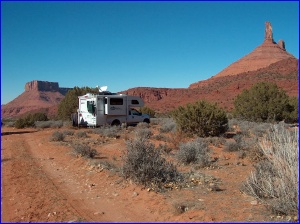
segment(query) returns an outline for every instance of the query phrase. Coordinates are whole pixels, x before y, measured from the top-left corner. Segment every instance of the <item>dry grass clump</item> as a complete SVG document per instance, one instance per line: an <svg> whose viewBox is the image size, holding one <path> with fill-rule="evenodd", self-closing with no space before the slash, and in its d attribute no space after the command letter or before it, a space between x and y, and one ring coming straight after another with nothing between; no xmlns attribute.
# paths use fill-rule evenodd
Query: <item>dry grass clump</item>
<svg viewBox="0 0 300 224"><path fill-rule="evenodd" d="M290 214L294 215L298 213L298 170L299 166L298 159L298 129L288 130L283 127L278 125L273 127L269 133L259 142L259 146L264 155L267 160L260 161L255 167L255 171L251 173L242 187L242 191L243 191L257 198L269 206L275 213Z"/></svg>
<svg viewBox="0 0 300 224"><path fill-rule="evenodd" d="M210 151L206 142L201 138L198 138L193 141L185 143L181 143L179 147L179 150L176 156L178 161L184 164L196 163L197 164L201 167L209 166L210 162Z"/></svg>

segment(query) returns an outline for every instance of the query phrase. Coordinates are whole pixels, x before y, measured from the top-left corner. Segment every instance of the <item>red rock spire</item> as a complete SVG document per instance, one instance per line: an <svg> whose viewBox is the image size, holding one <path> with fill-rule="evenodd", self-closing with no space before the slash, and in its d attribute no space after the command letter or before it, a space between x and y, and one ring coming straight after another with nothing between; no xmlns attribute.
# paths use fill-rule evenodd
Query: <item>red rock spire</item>
<svg viewBox="0 0 300 224"><path fill-rule="evenodd" d="M274 43L273 36L272 27L270 22L265 22L265 41L272 41L270 42Z"/></svg>

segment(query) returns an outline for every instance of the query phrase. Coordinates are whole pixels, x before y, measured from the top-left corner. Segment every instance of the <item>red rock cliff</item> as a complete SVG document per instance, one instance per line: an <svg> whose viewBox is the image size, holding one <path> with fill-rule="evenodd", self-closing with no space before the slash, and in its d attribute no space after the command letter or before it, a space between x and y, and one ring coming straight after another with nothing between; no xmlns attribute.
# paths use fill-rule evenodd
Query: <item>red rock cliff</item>
<svg viewBox="0 0 300 224"><path fill-rule="evenodd" d="M29 82L25 84L25 91L33 91L31 90L40 91L49 91L58 92L59 90L59 86L58 82L54 82L42 81L35 80L30 82Z"/></svg>

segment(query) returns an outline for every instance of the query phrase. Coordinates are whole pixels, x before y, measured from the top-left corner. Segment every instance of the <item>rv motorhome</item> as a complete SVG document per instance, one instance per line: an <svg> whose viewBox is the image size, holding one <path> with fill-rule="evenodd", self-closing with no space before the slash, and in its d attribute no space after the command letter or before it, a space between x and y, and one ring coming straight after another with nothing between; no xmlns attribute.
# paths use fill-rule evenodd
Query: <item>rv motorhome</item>
<svg viewBox="0 0 300 224"><path fill-rule="evenodd" d="M134 96L129 96L122 94L116 94L105 91L100 93L99 95L88 93L85 95L77 97L79 101L78 104L79 106L76 113L71 115L73 126L77 126L96 127L104 125L121 125L123 122L127 125L138 124L136 123L143 122L150 123L150 116L146 114L142 114L135 109L137 107L144 107L144 102L140 97Z"/></svg>

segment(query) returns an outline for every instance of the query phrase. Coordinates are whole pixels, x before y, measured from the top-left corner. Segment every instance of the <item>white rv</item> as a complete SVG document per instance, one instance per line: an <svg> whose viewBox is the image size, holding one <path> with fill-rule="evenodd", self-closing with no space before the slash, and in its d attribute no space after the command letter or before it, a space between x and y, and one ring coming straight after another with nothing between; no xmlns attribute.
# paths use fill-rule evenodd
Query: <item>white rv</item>
<svg viewBox="0 0 300 224"><path fill-rule="evenodd" d="M77 109L77 113L73 114L72 115L73 126L78 126L96 127L104 125L120 125L124 123L128 125L136 124L140 122L145 122L150 123L150 116L146 114L142 114L135 109L137 107L144 107L144 102L140 97L134 96L129 96L122 94L115 94L108 92L102 92L101 95L96 95L89 93L85 95L78 97L79 101L79 108Z"/></svg>

